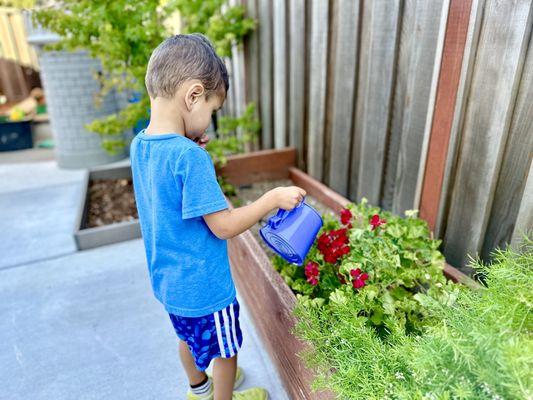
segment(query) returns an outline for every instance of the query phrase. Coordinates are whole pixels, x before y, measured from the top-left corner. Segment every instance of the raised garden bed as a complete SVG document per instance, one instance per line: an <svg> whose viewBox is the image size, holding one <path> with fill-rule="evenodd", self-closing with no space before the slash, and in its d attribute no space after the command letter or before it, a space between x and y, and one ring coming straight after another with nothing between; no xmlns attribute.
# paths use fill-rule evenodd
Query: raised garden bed
<svg viewBox="0 0 533 400"><path fill-rule="evenodd" d="M124 166L96 167L87 171L83 183L83 191L74 233L75 240L79 250L83 250L142 237L133 194L133 188L131 182L131 169L129 165Z"/></svg>
<svg viewBox="0 0 533 400"><path fill-rule="evenodd" d="M296 297L282 278L274 269L270 261L271 253L263 247L254 232L255 227L228 241L229 254L232 267L232 273L240 294L244 299L253 317L256 326L278 370L290 398L299 399L325 399L334 397L328 393L312 393L310 387L314 375L305 367L303 362L297 354L304 348L304 344L290 333L295 322L292 311L296 303ZM281 182L296 185L305 189L311 204L323 212L322 206L338 214L350 201L295 167L296 154L295 149L288 148L280 150L267 150L230 157L227 164L218 171L231 183L237 186L248 185L258 182L273 181L269 184L262 183L263 187L256 194ZM471 280L465 275L449 265L445 265L444 274L453 281L471 284ZM323 205L319 207L310 201L317 201Z"/></svg>
<svg viewBox="0 0 533 400"><path fill-rule="evenodd" d="M293 312L297 297L271 264L270 258L274 253L259 239L258 229L268 219L269 215L249 230L227 241L233 276L239 292L245 301L272 359L275 364L290 398L297 399L323 399L334 398L330 393L312 393L310 387L314 374L305 367L298 354L306 346L290 332L296 321ZM296 151L293 147L279 150L266 150L228 157L226 166L217 169L217 174L221 174L231 183L237 187L237 197L227 198L230 208L234 208L232 201L244 203L255 200L269 189L278 186L296 185L305 189L307 193L306 202L322 213L331 212L338 214L350 201L295 167ZM79 250L141 237L138 220L134 219L90 228L88 217L90 213L90 183L97 195L99 185L119 185L119 192L127 194L120 201L128 203L127 196L133 197L130 186L131 170L129 166L107 168L97 167L87 173L84 193L75 234ZM451 280L471 285L473 281L458 270L446 264L444 274ZM132 217L127 215L121 216L109 211L111 222ZM122 210L129 209L123 206Z"/></svg>

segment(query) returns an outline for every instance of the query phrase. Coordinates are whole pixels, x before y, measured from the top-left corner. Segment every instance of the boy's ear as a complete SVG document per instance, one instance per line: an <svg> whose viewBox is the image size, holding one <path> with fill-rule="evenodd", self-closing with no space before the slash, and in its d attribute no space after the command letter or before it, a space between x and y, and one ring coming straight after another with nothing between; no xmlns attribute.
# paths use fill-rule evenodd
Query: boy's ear
<svg viewBox="0 0 533 400"><path fill-rule="evenodd" d="M196 83L191 84L187 91L186 92L185 100L188 111L191 111L192 108L195 103L197 103L201 96L205 94L205 90L204 86L200 83L198 82L194 82Z"/></svg>

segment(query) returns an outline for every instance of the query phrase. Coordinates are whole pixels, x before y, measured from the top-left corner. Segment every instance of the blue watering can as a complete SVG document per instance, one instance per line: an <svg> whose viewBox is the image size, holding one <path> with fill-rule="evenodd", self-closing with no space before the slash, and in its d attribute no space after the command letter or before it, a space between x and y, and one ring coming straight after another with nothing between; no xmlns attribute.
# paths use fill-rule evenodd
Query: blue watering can
<svg viewBox="0 0 533 400"><path fill-rule="evenodd" d="M289 211L280 208L275 216L270 217L267 223L260 230L260 234L262 238L269 247L286 260L291 263L301 266L315 239L318 232L323 224L320 214L312 207L305 203L305 196L298 206Z"/></svg>

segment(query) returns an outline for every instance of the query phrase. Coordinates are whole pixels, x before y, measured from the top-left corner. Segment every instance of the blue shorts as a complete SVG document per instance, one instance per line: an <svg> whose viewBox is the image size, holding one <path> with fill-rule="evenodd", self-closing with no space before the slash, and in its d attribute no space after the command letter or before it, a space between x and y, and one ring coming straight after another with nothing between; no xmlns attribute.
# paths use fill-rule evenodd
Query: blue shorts
<svg viewBox="0 0 533 400"><path fill-rule="evenodd" d="M182 341L186 342L194 358L197 369L203 371L208 367L212 359L217 357L228 358L233 357L241 348L243 339L239 321L240 306L236 297L232 303L223 309L201 317L184 317L173 314L169 314L172 324L177 335Z"/></svg>

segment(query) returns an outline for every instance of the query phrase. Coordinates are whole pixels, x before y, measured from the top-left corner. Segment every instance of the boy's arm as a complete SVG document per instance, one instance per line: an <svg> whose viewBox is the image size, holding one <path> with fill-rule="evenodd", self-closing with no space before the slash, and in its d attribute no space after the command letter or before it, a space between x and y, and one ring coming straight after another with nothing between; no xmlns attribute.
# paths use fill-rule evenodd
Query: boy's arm
<svg viewBox="0 0 533 400"><path fill-rule="evenodd" d="M289 210L295 207L306 194L305 190L295 186L289 187L278 187L267 192L256 201L248 205L230 210L227 209L209 214L202 216L210 229L219 239L229 239L247 230L260 220L272 210L278 207Z"/></svg>

